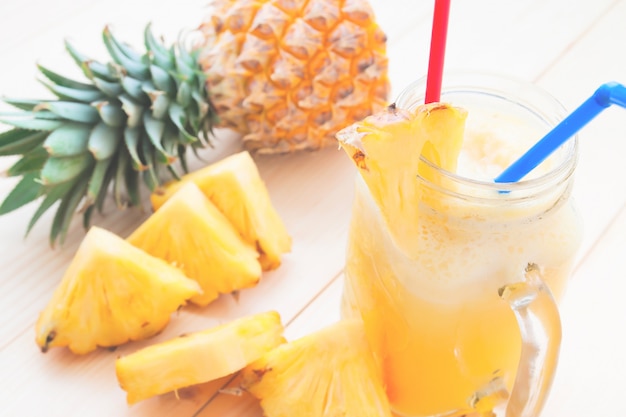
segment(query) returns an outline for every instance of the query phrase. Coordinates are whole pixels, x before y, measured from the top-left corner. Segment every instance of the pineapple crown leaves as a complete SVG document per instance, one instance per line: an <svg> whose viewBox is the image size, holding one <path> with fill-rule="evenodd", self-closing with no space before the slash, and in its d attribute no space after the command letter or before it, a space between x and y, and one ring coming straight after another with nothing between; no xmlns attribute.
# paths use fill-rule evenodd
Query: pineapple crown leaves
<svg viewBox="0 0 626 417"><path fill-rule="evenodd" d="M103 30L103 40L112 61L105 64L84 56L68 41L65 48L89 81L83 82L68 78L40 65L41 82L57 99L41 100L2 98L19 111L0 113L0 122L12 126L11 130L0 133L0 156L15 155L21 156L4 174L22 178L0 205L0 216L38 199L42 200L27 227L26 235L46 211L58 203L50 233L50 243L63 242L74 213L82 211L84 228L89 227L94 209L101 211L110 189L118 207L139 205L141 181L153 192L161 183L161 172L167 170L173 178L180 178L175 162L187 173L186 150L190 147L195 154L198 149L210 144L209 138L216 120L216 113L208 97L204 75L197 62L197 50L187 49L180 41L169 49L156 39L148 24L144 32L146 52L141 54L117 39L107 27Z"/></svg>

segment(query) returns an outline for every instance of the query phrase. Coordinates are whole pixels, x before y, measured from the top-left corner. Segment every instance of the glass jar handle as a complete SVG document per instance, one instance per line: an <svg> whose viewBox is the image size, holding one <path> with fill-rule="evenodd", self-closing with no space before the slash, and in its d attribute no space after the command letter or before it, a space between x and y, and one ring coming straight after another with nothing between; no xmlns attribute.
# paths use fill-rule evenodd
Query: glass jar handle
<svg viewBox="0 0 626 417"><path fill-rule="evenodd" d="M522 338L522 344L521 355L516 377L506 410L506 417L534 417L538 416L544 404L550 389L554 376L558 359L561 340L561 324L559 312L554 299L550 290L542 279L539 267L534 264L529 264L526 269L526 281L505 286L499 289L499 294L502 299L508 302L514 313L519 326Z"/></svg>

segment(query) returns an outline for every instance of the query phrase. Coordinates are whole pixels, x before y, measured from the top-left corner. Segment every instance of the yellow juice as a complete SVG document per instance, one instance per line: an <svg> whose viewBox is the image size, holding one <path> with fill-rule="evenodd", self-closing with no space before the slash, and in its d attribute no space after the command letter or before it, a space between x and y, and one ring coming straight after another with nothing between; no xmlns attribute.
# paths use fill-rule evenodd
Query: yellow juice
<svg viewBox="0 0 626 417"><path fill-rule="evenodd" d="M342 312L345 317L361 317L372 349L381 368L394 414L410 417L477 417L515 415L523 408L537 416L549 390L561 339L558 312L549 291L557 301L562 297L581 239L581 223L571 195L578 151L575 138L564 145L522 181L512 184L497 184L492 180L562 119L566 111L552 96L529 84L509 78L482 74L456 74L446 76L441 103L423 106L424 79L409 86L400 95L391 111L338 134L340 142L358 168L347 251ZM510 298L511 288L527 289ZM467 111L464 115L445 103L450 103ZM415 155L416 143L424 144L420 155Z"/></svg>
<svg viewBox="0 0 626 417"><path fill-rule="evenodd" d="M498 214L493 209L472 206L466 202L447 201L447 213L433 212L422 204L415 204L422 218L422 233L415 237L414 249L409 256L397 249L365 185L358 179L349 238L343 306L345 316L360 315L364 321L369 340L383 370L388 395L396 414L410 416L436 416L458 411L458 415L478 409L491 407L506 398L513 384L520 355L520 336L514 315L506 302L499 298L498 289L506 284L522 281L525 267L530 261L541 265L543 278L558 297L562 293L580 239L577 214L571 205L514 208Z"/></svg>

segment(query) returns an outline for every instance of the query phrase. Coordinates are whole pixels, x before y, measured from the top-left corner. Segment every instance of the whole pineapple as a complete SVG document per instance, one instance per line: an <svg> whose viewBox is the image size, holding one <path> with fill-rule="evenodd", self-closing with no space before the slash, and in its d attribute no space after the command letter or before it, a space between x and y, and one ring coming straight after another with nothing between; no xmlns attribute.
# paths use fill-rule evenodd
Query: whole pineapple
<svg viewBox="0 0 626 417"><path fill-rule="evenodd" d="M334 141L334 134L340 129L385 106L388 93L387 62L385 45L386 37L375 21L373 10L365 0L214 0L214 11L199 29L205 36L205 45L200 55L200 63L206 75L210 94L219 116L221 125L230 127L244 134L243 139L248 148L268 153L319 148Z"/></svg>
<svg viewBox="0 0 626 417"><path fill-rule="evenodd" d="M67 50L83 71L88 82L72 80L39 65L45 86L58 98L54 100L4 99L21 111L1 117L0 121L15 128L0 134L0 155L22 155L6 174L23 177L0 206L0 214L5 214L37 199L43 198L28 226L29 231L44 212L57 204L50 235L51 244L63 239L75 212L82 211L86 227L95 209L101 210L110 188L119 207L140 204L140 181L153 192L165 181L164 172L177 179L186 170L186 149L196 150L207 145L213 126L230 127L241 133L247 149L268 153L318 149L334 142L334 134L340 129L385 106L389 87L384 34L377 24L372 9L366 0L214 0L209 17L199 28L203 40L190 47L182 44L166 47L146 27L145 36L146 52L142 54L117 39L106 27L102 38L113 61L103 64L83 55L67 42Z"/></svg>

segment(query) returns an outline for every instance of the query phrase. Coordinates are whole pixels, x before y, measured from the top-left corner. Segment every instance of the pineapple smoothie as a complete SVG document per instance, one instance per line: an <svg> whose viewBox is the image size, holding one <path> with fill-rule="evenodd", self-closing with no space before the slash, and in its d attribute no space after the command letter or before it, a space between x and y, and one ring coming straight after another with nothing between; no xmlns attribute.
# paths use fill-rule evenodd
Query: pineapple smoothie
<svg viewBox="0 0 626 417"><path fill-rule="evenodd" d="M422 121L424 149L438 168L421 161L416 165L406 164L406 152L374 155L377 150L370 143L383 141L395 119L375 122L376 130L369 126L351 131L352 138L338 136L346 151L348 143L364 154L352 160L366 161L359 166L348 244L342 314L347 317L359 316L363 319L371 346L382 368L389 399L395 413L401 416L461 416L469 413L489 411L506 402L515 380L522 343L518 325L509 304L500 298L498 290L505 285L524 281L525 270L529 264L537 265L542 277L558 300L562 296L580 241L580 222L570 196L576 151L575 142L550 158L531 177L515 185L494 185L491 180L543 135L553 121L550 114L538 113L515 100L505 100L498 94L462 91L443 95L441 99L467 110L467 119L445 123L445 117L429 127L430 117ZM396 184L393 173L373 179L372 174L381 165L377 159L395 158L395 164L415 171L409 175L415 183ZM399 98L398 107L409 109L416 101ZM440 108L431 106L428 110L429 117ZM445 136L458 136L446 145ZM381 194L381 187L392 192Z"/></svg>

